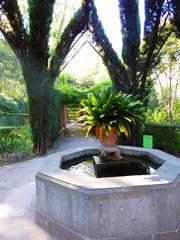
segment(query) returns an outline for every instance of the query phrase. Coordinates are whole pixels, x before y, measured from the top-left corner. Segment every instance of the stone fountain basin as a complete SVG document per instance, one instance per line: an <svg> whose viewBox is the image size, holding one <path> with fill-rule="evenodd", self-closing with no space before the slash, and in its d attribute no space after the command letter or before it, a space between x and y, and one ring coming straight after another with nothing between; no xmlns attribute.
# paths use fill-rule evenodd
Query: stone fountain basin
<svg viewBox="0 0 180 240"><path fill-rule="evenodd" d="M61 169L62 161L67 161L79 156L98 153L98 148L77 148L72 150L54 154L48 156L46 162L36 175L36 222L46 230L61 240L161 240L180 240L180 159L158 150L154 149L147 149L134 147L120 146L120 152L126 155L147 156L157 163L162 164L160 168L150 175L141 175L121 177L95 178L76 174L66 170Z"/></svg>

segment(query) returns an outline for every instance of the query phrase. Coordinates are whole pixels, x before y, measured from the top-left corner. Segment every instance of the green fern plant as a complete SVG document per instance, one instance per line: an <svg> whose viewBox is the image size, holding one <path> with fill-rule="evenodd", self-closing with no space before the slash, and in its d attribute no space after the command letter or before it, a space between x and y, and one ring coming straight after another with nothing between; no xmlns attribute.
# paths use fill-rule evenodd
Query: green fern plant
<svg viewBox="0 0 180 240"><path fill-rule="evenodd" d="M83 99L80 104L84 107L79 111L84 113L84 115L80 117L80 120L85 122L84 123L85 126L84 129L87 137L91 130L95 130L97 137L101 135L102 130L105 129L107 136L112 127L115 127L119 136L122 132L128 138L131 134L130 126L139 124L143 125L144 119L144 108L142 102L138 100L135 96L125 94L121 92L117 94L111 91L107 91L101 93L97 95L96 93L92 94L88 99Z"/></svg>

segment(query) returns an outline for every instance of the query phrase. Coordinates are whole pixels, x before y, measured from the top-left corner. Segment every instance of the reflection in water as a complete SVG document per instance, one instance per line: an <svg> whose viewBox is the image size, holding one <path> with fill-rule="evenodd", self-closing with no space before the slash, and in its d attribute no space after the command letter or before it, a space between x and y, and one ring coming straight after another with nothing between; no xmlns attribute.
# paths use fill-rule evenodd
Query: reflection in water
<svg viewBox="0 0 180 240"><path fill-rule="evenodd" d="M120 176L141 175L152 174L159 166L151 161L145 158L145 159L139 159L124 158L118 161L103 161L98 157L100 156L83 156L85 157L80 157L63 163L62 168L78 174L94 177L109 177Z"/></svg>
<svg viewBox="0 0 180 240"><path fill-rule="evenodd" d="M70 170L71 172L78 173L85 175L91 176L92 177L96 177L95 174L93 163L93 162L92 158L91 160L88 160L83 162L76 165L74 165L68 168L67 170Z"/></svg>

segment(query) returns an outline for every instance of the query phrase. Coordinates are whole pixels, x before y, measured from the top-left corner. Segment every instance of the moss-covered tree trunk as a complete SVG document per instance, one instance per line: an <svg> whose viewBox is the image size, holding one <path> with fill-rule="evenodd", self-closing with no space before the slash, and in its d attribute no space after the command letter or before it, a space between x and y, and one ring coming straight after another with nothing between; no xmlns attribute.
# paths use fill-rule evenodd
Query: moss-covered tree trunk
<svg viewBox="0 0 180 240"><path fill-rule="evenodd" d="M49 131L49 120L51 116L50 113L51 103L50 98L52 91L52 89L53 85L49 85L48 72L44 71L40 72L39 69L29 67L25 69L24 69L23 73L25 81L26 81L28 97L29 102L30 120L32 132L33 144L33 153L42 155L46 153L46 145L47 147L50 132Z"/></svg>
<svg viewBox="0 0 180 240"><path fill-rule="evenodd" d="M49 109L49 104L47 101L45 94L41 91L38 96L33 96L29 97L29 103L30 117L32 133L33 141L33 151L35 154L39 154L42 155L46 153L46 148L48 139L49 119L48 113Z"/></svg>

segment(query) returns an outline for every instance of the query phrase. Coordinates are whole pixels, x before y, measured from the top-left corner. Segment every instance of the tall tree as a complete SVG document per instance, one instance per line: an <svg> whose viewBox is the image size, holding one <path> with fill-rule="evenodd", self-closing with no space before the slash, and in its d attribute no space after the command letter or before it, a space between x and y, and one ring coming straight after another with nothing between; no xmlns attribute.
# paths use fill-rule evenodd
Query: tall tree
<svg viewBox="0 0 180 240"><path fill-rule="evenodd" d="M106 35L101 22L98 17L97 11L93 0L91 2L90 29L93 35L95 41L99 47L101 55L111 77L116 91L122 91L139 95L143 101L147 96L146 92L149 88L150 83L148 77L150 72L157 60L161 49L172 31L172 26L168 25L167 29L167 20L170 15L169 5L167 1L163 0L145 0L145 8L144 39L140 41L140 30L139 7L137 0L127 1L123 0L119 0L120 15L122 39L122 59L118 57L109 40Z"/></svg>
<svg viewBox="0 0 180 240"><path fill-rule="evenodd" d="M161 60L159 64L154 68L153 73L154 77L158 80L160 93L159 99L162 101L164 110L167 114L170 125L175 120L178 107L179 98L178 95L178 91L180 84L180 51L179 53L180 45L180 39L177 39L174 33L175 32L173 32L166 43L161 52L160 56Z"/></svg>
<svg viewBox="0 0 180 240"><path fill-rule="evenodd" d="M180 1L178 0L171 0L172 7L173 11L173 20L175 28L176 35L179 39L180 37Z"/></svg>
<svg viewBox="0 0 180 240"><path fill-rule="evenodd" d="M145 11L144 34L144 40L140 39L139 1L135 0L128 1L124 0L119 0L119 6L121 26L122 42L122 59L118 57L109 40L106 35L101 22L98 17L97 11L93 0L91 2L90 27L93 37L99 48L101 55L111 77L113 84L115 90L138 95L141 100L147 105L148 99L147 97L150 91L152 84L151 78L149 76L154 66L159 60L158 56L162 48L172 31L172 25L167 24L171 14L169 2L165 0L145 0ZM132 144L137 144L137 138L132 139Z"/></svg>
<svg viewBox="0 0 180 240"><path fill-rule="evenodd" d="M31 121L31 125L33 138L33 152L40 154L44 154L46 150L48 135L50 104L51 93L55 80L59 74L59 70L71 46L77 35L87 28L90 8L89 5L90 0L83 0L80 8L76 12L71 20L67 25L61 35L54 52L53 56L50 56L49 51L49 41L53 10L55 0L28 0L29 14L29 31L24 26L23 18L19 8L17 0L0 0L0 30L16 55L21 65L24 78L26 84L29 101L29 105Z"/></svg>

